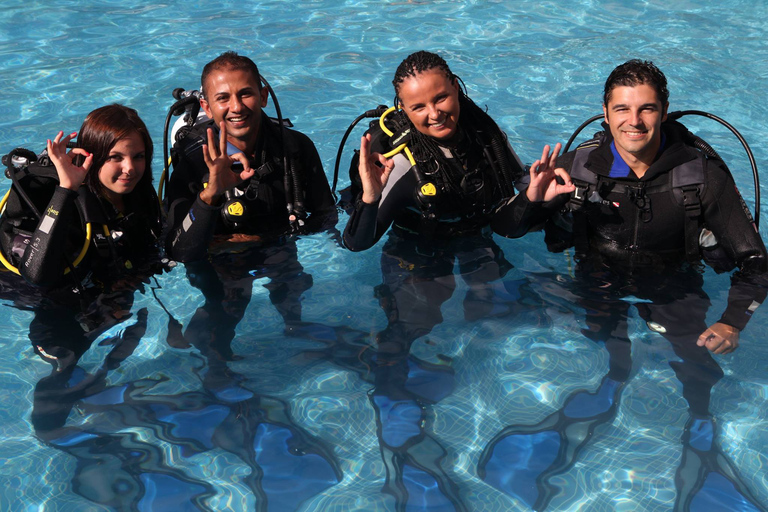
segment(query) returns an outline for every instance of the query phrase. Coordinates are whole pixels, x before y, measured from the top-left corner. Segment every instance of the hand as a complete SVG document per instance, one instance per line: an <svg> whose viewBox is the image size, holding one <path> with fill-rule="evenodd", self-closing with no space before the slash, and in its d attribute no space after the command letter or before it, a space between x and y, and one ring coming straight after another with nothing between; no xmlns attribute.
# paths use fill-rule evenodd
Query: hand
<svg viewBox="0 0 768 512"><path fill-rule="evenodd" d="M227 155L227 137L225 124L222 120L220 127L220 134L218 146L215 142L213 129L208 128L207 133L208 144L203 144L203 154L205 162L209 170L208 186L200 194L200 198L207 204L211 205L215 204L223 193L241 183L252 176L255 171L250 168L250 164L246 156L241 152L231 155ZM236 160L243 165L244 170L239 173L233 172L231 167Z"/></svg>
<svg viewBox="0 0 768 512"><path fill-rule="evenodd" d="M362 200L366 203L372 204L378 201L385 186L394 167L394 161L385 157L379 153L371 153L370 149L371 143L371 134L366 134L361 139L361 143L358 169L362 184L363 190Z"/></svg>
<svg viewBox="0 0 768 512"><path fill-rule="evenodd" d="M698 346L706 346L707 349L716 354L727 354L733 352L738 348L740 331L734 327L723 323L718 322L706 329L699 337L697 343Z"/></svg>
<svg viewBox="0 0 768 512"><path fill-rule="evenodd" d="M75 148L67 153L67 144L78 134L74 132L64 138L61 130L54 139L53 142L49 139L47 142L47 152L56 169L59 180L60 186L70 190L77 191L83 182L93 160L93 156L85 150L81 148ZM75 155L85 156L85 160L81 166L76 166L73 162Z"/></svg>
<svg viewBox="0 0 768 512"><path fill-rule="evenodd" d="M263 238L258 235L249 235L241 233L228 234L215 235L209 245L209 254L214 255L236 252L249 248L259 243L263 242Z"/></svg>
<svg viewBox="0 0 768 512"><path fill-rule="evenodd" d="M551 155L549 154L550 148L549 144L544 146L541 159L534 162L530 168L530 183L526 191L527 198L532 202L550 201L561 194L570 193L575 190L575 186L571 181L570 177L564 168L556 168L556 161L561 147L561 143L557 143ZM555 178L559 176L563 180L564 184L559 184Z"/></svg>

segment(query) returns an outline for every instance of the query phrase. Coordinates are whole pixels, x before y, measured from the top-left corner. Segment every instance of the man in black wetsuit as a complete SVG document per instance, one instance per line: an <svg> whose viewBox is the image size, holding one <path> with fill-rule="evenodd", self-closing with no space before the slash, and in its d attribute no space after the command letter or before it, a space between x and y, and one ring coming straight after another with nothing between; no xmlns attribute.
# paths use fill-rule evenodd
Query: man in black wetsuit
<svg viewBox="0 0 768 512"><path fill-rule="evenodd" d="M202 93L200 105L211 121L195 126L188 136L176 145L172 154L174 169L168 187L169 232L166 247L172 258L186 263L190 281L204 292L213 328L231 331L243 315L250 298L253 278L269 277L270 298L288 325L300 321L300 295L312 286L312 277L305 273L298 260L295 242L285 235L317 231L336 224L335 204L316 149L310 139L301 133L279 126L261 110L267 105L268 89L262 86L258 69L251 59L227 51L207 64L201 76Z"/></svg>
<svg viewBox="0 0 768 512"><path fill-rule="evenodd" d="M572 214L572 238L579 267L573 288L586 312L587 337L604 343L609 353L609 370L598 391L578 391L565 400L565 407L535 426L509 426L487 446L480 465L481 475L490 482L510 482L521 475L510 475L501 453L513 453L529 442L528 437L556 430L549 452L560 454L535 472L538 491L525 496L530 505L542 510L554 494L548 477L569 469L589 437L580 435L570 439L569 432L592 432L597 425L613 418L623 384L629 379L632 364L627 326L628 310L633 303L649 328L668 339L680 361L669 362L682 385L690 416L683 435L683 459L676 475L678 493L675 510L687 510L702 488L711 484L703 481L709 473L718 473L728 479L718 492L739 504L744 500L756 502L725 458L716 450L716 430L709 411L711 389L724 374L710 353L727 354L738 348L739 334L766 295L766 248L727 168L720 159L701 150L696 137L677 121L668 119L668 91L663 73L651 63L633 59L617 67L604 84L604 132L558 159L559 146L543 155L541 168L534 162L527 191L506 203L493 220L494 231L507 236L519 236L567 206ZM702 258L719 272L739 267L732 279L727 308L718 321L707 328L706 315L710 302L703 289ZM545 202L545 192L554 188L565 167L569 172L575 191ZM519 497L528 490L504 488Z"/></svg>
<svg viewBox="0 0 768 512"><path fill-rule="evenodd" d="M554 181L554 172L536 174L536 168L531 169L531 187L508 203L495 219L494 230L508 236L519 236L539 220L547 217L567 203L573 211L573 239L582 268L588 265L593 270L617 273L623 276L658 275L660 271L679 271L685 262L695 263L715 252L739 269L734 277L726 310L718 322L703 330L696 343L717 354L730 353L738 347L739 334L765 296L766 248L725 164L719 159L706 156L691 145L692 135L681 124L667 119L668 99L665 76L651 63L632 60L615 69L606 83L604 101L605 133L559 159L558 165L567 169L578 186L571 196L562 195L549 203L542 202L544 190ZM698 244L708 238L707 233L713 234L720 250L712 251L712 243ZM688 246L690 226L696 227L693 250ZM556 152L545 157L553 160L557 157Z"/></svg>

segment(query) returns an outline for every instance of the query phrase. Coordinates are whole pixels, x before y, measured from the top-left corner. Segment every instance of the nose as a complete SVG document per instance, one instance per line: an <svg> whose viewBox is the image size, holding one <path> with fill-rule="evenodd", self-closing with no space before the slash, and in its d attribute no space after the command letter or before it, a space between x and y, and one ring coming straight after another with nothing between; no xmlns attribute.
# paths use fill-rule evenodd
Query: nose
<svg viewBox="0 0 768 512"><path fill-rule="evenodd" d="M240 99L237 95L232 95L230 98L229 105L229 109L230 111L239 112L242 105L242 101Z"/></svg>
<svg viewBox="0 0 768 512"><path fill-rule="evenodd" d="M126 174L130 174L133 170L134 171L136 166L135 159L131 157L128 157L123 159L123 163L122 172Z"/></svg>
<svg viewBox="0 0 768 512"><path fill-rule="evenodd" d="M436 106L432 104L428 105L427 104L428 115L430 119L437 119L439 115L439 112Z"/></svg>
<svg viewBox="0 0 768 512"><path fill-rule="evenodd" d="M632 109L630 112L630 122L631 124L636 126L642 124L640 113L640 111L636 109Z"/></svg>

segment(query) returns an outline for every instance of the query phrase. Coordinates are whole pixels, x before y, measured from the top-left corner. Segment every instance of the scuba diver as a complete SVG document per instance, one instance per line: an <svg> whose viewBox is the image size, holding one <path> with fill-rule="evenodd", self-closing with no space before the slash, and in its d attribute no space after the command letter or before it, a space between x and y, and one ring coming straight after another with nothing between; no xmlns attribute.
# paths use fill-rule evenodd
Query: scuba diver
<svg viewBox="0 0 768 512"><path fill-rule="evenodd" d="M76 147L67 153L67 145L78 133L65 135L60 131L40 157L21 149L15 150L5 158L14 185L5 202L0 239L5 267L34 285L51 289L63 287L81 290L129 278L146 262L155 262L158 252L157 241L161 228L160 208L152 183L151 167L152 143L145 125L134 110L120 105L109 105L92 111L84 121Z"/></svg>
<svg viewBox="0 0 768 512"><path fill-rule="evenodd" d="M73 364L99 334L130 316L133 294L147 278L165 268L158 244L161 227L160 205L152 185L151 162L153 147L148 131L135 110L121 105L108 105L89 113L81 128L76 147L67 154L67 146L77 133L64 136L63 131L48 142L46 151L38 156L26 150L16 149L4 158L14 183L3 201L5 208L0 219L0 259L9 272L2 274L3 287L16 291L9 297L17 306L37 312L30 326L30 338L36 351L51 360L60 359L60 364ZM57 355L57 340L68 336L81 339L82 348Z"/></svg>
<svg viewBox="0 0 768 512"><path fill-rule="evenodd" d="M115 104L98 108L87 115L78 134L59 132L40 155L18 147L3 159L13 183L3 201L3 211L0 217L0 259L8 271L0 274L0 293L13 307L34 312L28 335L35 353L52 367L50 375L40 379L35 388L31 422L39 439L78 458L78 468L88 465L62 441L68 418L75 403L103 388L107 369L114 369L134 351L146 329L146 310L138 311L136 324L128 327L114 344L103 368L89 378L78 366L79 360L101 334L130 318L136 290L143 291L148 278L166 268L158 243L162 225L160 205L152 184L151 165L153 146L148 130L134 109ZM73 491L87 497L91 494L105 496L90 472L78 470L72 480ZM106 440L89 435L105 454L109 451ZM67 148L77 135L77 145L67 153ZM97 457L95 463L103 469L104 459ZM132 489L142 488L137 479Z"/></svg>
<svg viewBox="0 0 768 512"><path fill-rule="evenodd" d="M195 114L178 134L172 153L174 171L170 176L167 199L169 232L166 243L168 254L174 259L185 263L192 284L213 282L217 277L221 283L201 290L204 294L221 293L246 298L239 306L247 306L253 280L262 277L270 277L270 297L289 328L301 320L301 295L312 286L312 277L304 271L298 260L294 235L334 228L337 218L335 204L316 149L308 136L285 127L291 122L283 120L273 92L278 118L276 123L263 112L270 90L252 59L227 51L205 65L202 73L199 103L208 119L200 122ZM197 96L189 94L172 107L169 116L183 104L191 105L198 111ZM237 325L245 309L234 307L229 310L232 325Z"/></svg>
<svg viewBox="0 0 768 512"><path fill-rule="evenodd" d="M378 124L373 123L361 140L360 151L351 161L351 215L342 238L346 247L354 252L369 249L388 231L381 259L383 282L375 291L389 323L377 336L377 351L374 364L376 384L370 398L379 422L380 445L388 473L385 491L396 497L398 511L429 503L440 503L440 509L467 510L441 462L447 452L426 432L431 422L430 406L452 390L452 370L446 366L427 373L446 389L431 388L423 395L410 389L411 344L418 338L426 335L443 320L440 306L451 297L455 288L454 264L458 261L460 275L470 288L464 300L464 317L470 321L494 315L507 315L516 307L526 285L518 280L502 280L512 267L492 238L490 222L497 208L515 195L514 184L523 175L523 166L498 125L466 95L463 84L441 56L423 50L409 55L398 67L393 79L396 106L384 111Z"/></svg>
<svg viewBox="0 0 768 512"><path fill-rule="evenodd" d="M502 208L492 220L495 232L514 238L545 222L546 241L560 250L573 244L578 265L572 289L586 313L586 337L604 343L609 355L609 371L597 391L578 391L567 399L563 408L536 425L511 425L487 445L478 469L485 481L543 511L556 493L549 478L570 468L597 425L612 420L632 363L626 321L632 304L651 330L667 338L680 361L669 362L682 386L689 416L682 435L683 457L675 479L677 491L675 510L766 510L738 477L737 471L717 447L717 425L709 410L711 390L724 373L711 354L728 354L739 346L739 334L766 295L766 248L724 162L708 144L692 134L669 113L666 76L649 61L631 60L615 68L604 85L604 131L558 159L559 144L550 155L546 147L541 159L550 163L544 171L533 166L529 172L530 187ZM707 327L706 314L711 302L703 288L702 259L720 273L739 267L732 279L726 310L717 322ZM542 194L560 179L574 190L553 199ZM570 181L562 175L568 169Z"/></svg>

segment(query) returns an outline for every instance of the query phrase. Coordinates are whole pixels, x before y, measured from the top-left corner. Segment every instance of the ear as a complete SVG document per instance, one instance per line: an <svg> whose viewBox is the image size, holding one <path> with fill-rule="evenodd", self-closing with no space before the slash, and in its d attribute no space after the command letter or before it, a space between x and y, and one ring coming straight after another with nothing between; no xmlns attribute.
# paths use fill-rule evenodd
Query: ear
<svg viewBox="0 0 768 512"><path fill-rule="evenodd" d="M607 123L609 122L608 116L608 112L607 108L605 104L602 105L602 106L604 114L604 122Z"/></svg>
<svg viewBox="0 0 768 512"><path fill-rule="evenodd" d="M206 115L209 119L213 119L212 112L208 103L205 99L201 97L199 101L202 108Z"/></svg>
<svg viewBox="0 0 768 512"><path fill-rule="evenodd" d="M666 121L668 116L668 112L669 102L667 102L664 106L663 104L662 115L662 122L664 122Z"/></svg>
<svg viewBox="0 0 768 512"><path fill-rule="evenodd" d="M268 95L268 91L266 87L262 87L260 91L261 101L261 107L263 108L267 106Z"/></svg>
<svg viewBox="0 0 768 512"><path fill-rule="evenodd" d="M458 93L459 89L459 82L456 76L454 75L451 80L452 85Z"/></svg>

